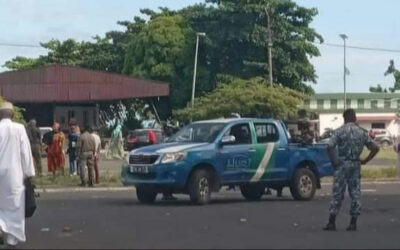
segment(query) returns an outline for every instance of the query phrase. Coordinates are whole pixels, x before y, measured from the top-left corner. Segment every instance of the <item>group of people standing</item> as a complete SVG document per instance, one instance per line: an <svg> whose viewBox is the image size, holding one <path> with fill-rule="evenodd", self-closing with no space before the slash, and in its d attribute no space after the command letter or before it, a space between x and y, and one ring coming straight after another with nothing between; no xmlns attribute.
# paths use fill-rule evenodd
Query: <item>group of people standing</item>
<svg viewBox="0 0 400 250"><path fill-rule="evenodd" d="M39 175L43 175L41 159L41 154L44 146L44 150L47 155L47 163L48 171L54 175L60 170L64 175L65 161L66 163L66 153L69 159L69 175L79 175L81 179L81 186L86 186L87 183L91 187L95 183L99 183L99 164L101 145L101 140L97 128L87 127L81 132L80 128L75 119L71 119L69 126L69 130L67 138L65 135L60 129L60 125L57 121L53 125L53 130L44 134L42 140L39 128L37 128L35 119L31 119L28 124L27 128L27 132L30 143L36 171ZM64 146L67 139L68 139L68 147L65 155ZM88 172L88 176L87 178L86 172Z"/></svg>

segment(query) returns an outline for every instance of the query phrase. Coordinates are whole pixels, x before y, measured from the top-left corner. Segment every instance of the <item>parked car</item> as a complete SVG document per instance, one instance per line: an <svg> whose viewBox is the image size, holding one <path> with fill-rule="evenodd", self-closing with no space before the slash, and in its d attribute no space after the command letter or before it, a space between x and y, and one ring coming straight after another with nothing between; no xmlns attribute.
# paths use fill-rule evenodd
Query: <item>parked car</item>
<svg viewBox="0 0 400 250"><path fill-rule="evenodd" d="M260 200L264 193L266 187L278 190L288 186L295 200L309 200L313 198L317 188L321 188L320 179L333 173L332 165L327 154L327 144L314 144L306 145L294 144L290 142L290 136L284 123L280 120L244 118L234 118L194 122L177 132L165 143L140 148L130 152L129 163L124 164L122 168L122 183L126 186L132 185L136 187L137 198L144 203L153 203L158 193L168 190L173 193L180 193L189 194L191 201L196 204L208 204L211 198L211 192L217 192L223 186L239 186L242 194L246 200Z"/></svg>
<svg viewBox="0 0 400 250"><path fill-rule="evenodd" d="M374 131L375 136L374 140L375 142L383 147L388 147L394 144L394 138L391 134L387 129L372 129L373 133Z"/></svg>
<svg viewBox="0 0 400 250"><path fill-rule="evenodd" d="M130 151L140 147L146 146L148 145L160 143L164 141L162 130L158 129L135 129L137 130L129 131L127 136L125 140L125 150ZM150 135L151 131L155 133L156 138L156 142L151 142Z"/></svg>

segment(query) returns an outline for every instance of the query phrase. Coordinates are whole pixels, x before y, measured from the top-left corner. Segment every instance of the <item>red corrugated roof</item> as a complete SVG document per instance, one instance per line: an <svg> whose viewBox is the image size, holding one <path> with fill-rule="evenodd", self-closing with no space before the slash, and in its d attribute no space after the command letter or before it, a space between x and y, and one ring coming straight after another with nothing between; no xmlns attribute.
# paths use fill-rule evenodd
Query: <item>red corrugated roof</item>
<svg viewBox="0 0 400 250"><path fill-rule="evenodd" d="M0 74L0 95L11 102L22 103L30 103L34 102L38 103L57 102L91 102L124 99L165 96L169 96L169 85L163 82L141 79L120 74L111 73L91 70L70 66L53 64L48 66L26 70L5 72Z"/></svg>

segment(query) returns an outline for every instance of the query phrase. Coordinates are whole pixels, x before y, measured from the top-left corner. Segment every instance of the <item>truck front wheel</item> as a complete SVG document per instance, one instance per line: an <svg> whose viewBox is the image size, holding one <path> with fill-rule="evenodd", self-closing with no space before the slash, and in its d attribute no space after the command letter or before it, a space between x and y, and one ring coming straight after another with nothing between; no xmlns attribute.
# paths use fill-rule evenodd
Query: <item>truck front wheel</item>
<svg viewBox="0 0 400 250"><path fill-rule="evenodd" d="M198 205L204 205L209 203L211 199L211 189L212 185L210 172L204 169L197 169L199 170L195 170L191 176L188 185L188 189L190 197L191 202Z"/></svg>
<svg viewBox="0 0 400 250"><path fill-rule="evenodd" d="M263 195L265 190L265 186L260 185L256 184L248 184L244 185L241 185L240 188L242 194L245 199L253 201L257 201L261 199L262 195Z"/></svg>
<svg viewBox="0 0 400 250"><path fill-rule="evenodd" d="M315 175L310 169L305 168L301 168L296 171L296 172L293 179L291 184L290 189L292 195L295 200L311 200L314 196L316 189L317 183Z"/></svg>
<svg viewBox="0 0 400 250"><path fill-rule="evenodd" d="M157 192L154 188L147 186L137 186L136 188L136 192L138 200L143 203L149 204L154 202L158 193Z"/></svg>

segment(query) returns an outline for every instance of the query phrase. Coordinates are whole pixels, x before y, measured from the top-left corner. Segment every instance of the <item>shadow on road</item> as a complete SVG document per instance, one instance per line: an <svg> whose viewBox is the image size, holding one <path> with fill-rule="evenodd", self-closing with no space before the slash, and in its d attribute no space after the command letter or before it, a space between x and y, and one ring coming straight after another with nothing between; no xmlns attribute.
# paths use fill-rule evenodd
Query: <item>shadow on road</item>
<svg viewBox="0 0 400 250"><path fill-rule="evenodd" d="M131 199L133 200L121 199L105 200L101 202L107 205L118 206L141 206L146 207L144 206L150 207L148 206L155 207L173 207L194 206L199 206L191 203L188 198L178 198L178 200L170 201L165 201L157 200L151 204L145 204L140 202L135 198ZM284 197L282 198L266 198L259 201L249 201L242 198L215 198L205 207L210 206L230 204L237 204L246 203L251 204L258 203L293 202L300 202L289 198Z"/></svg>

